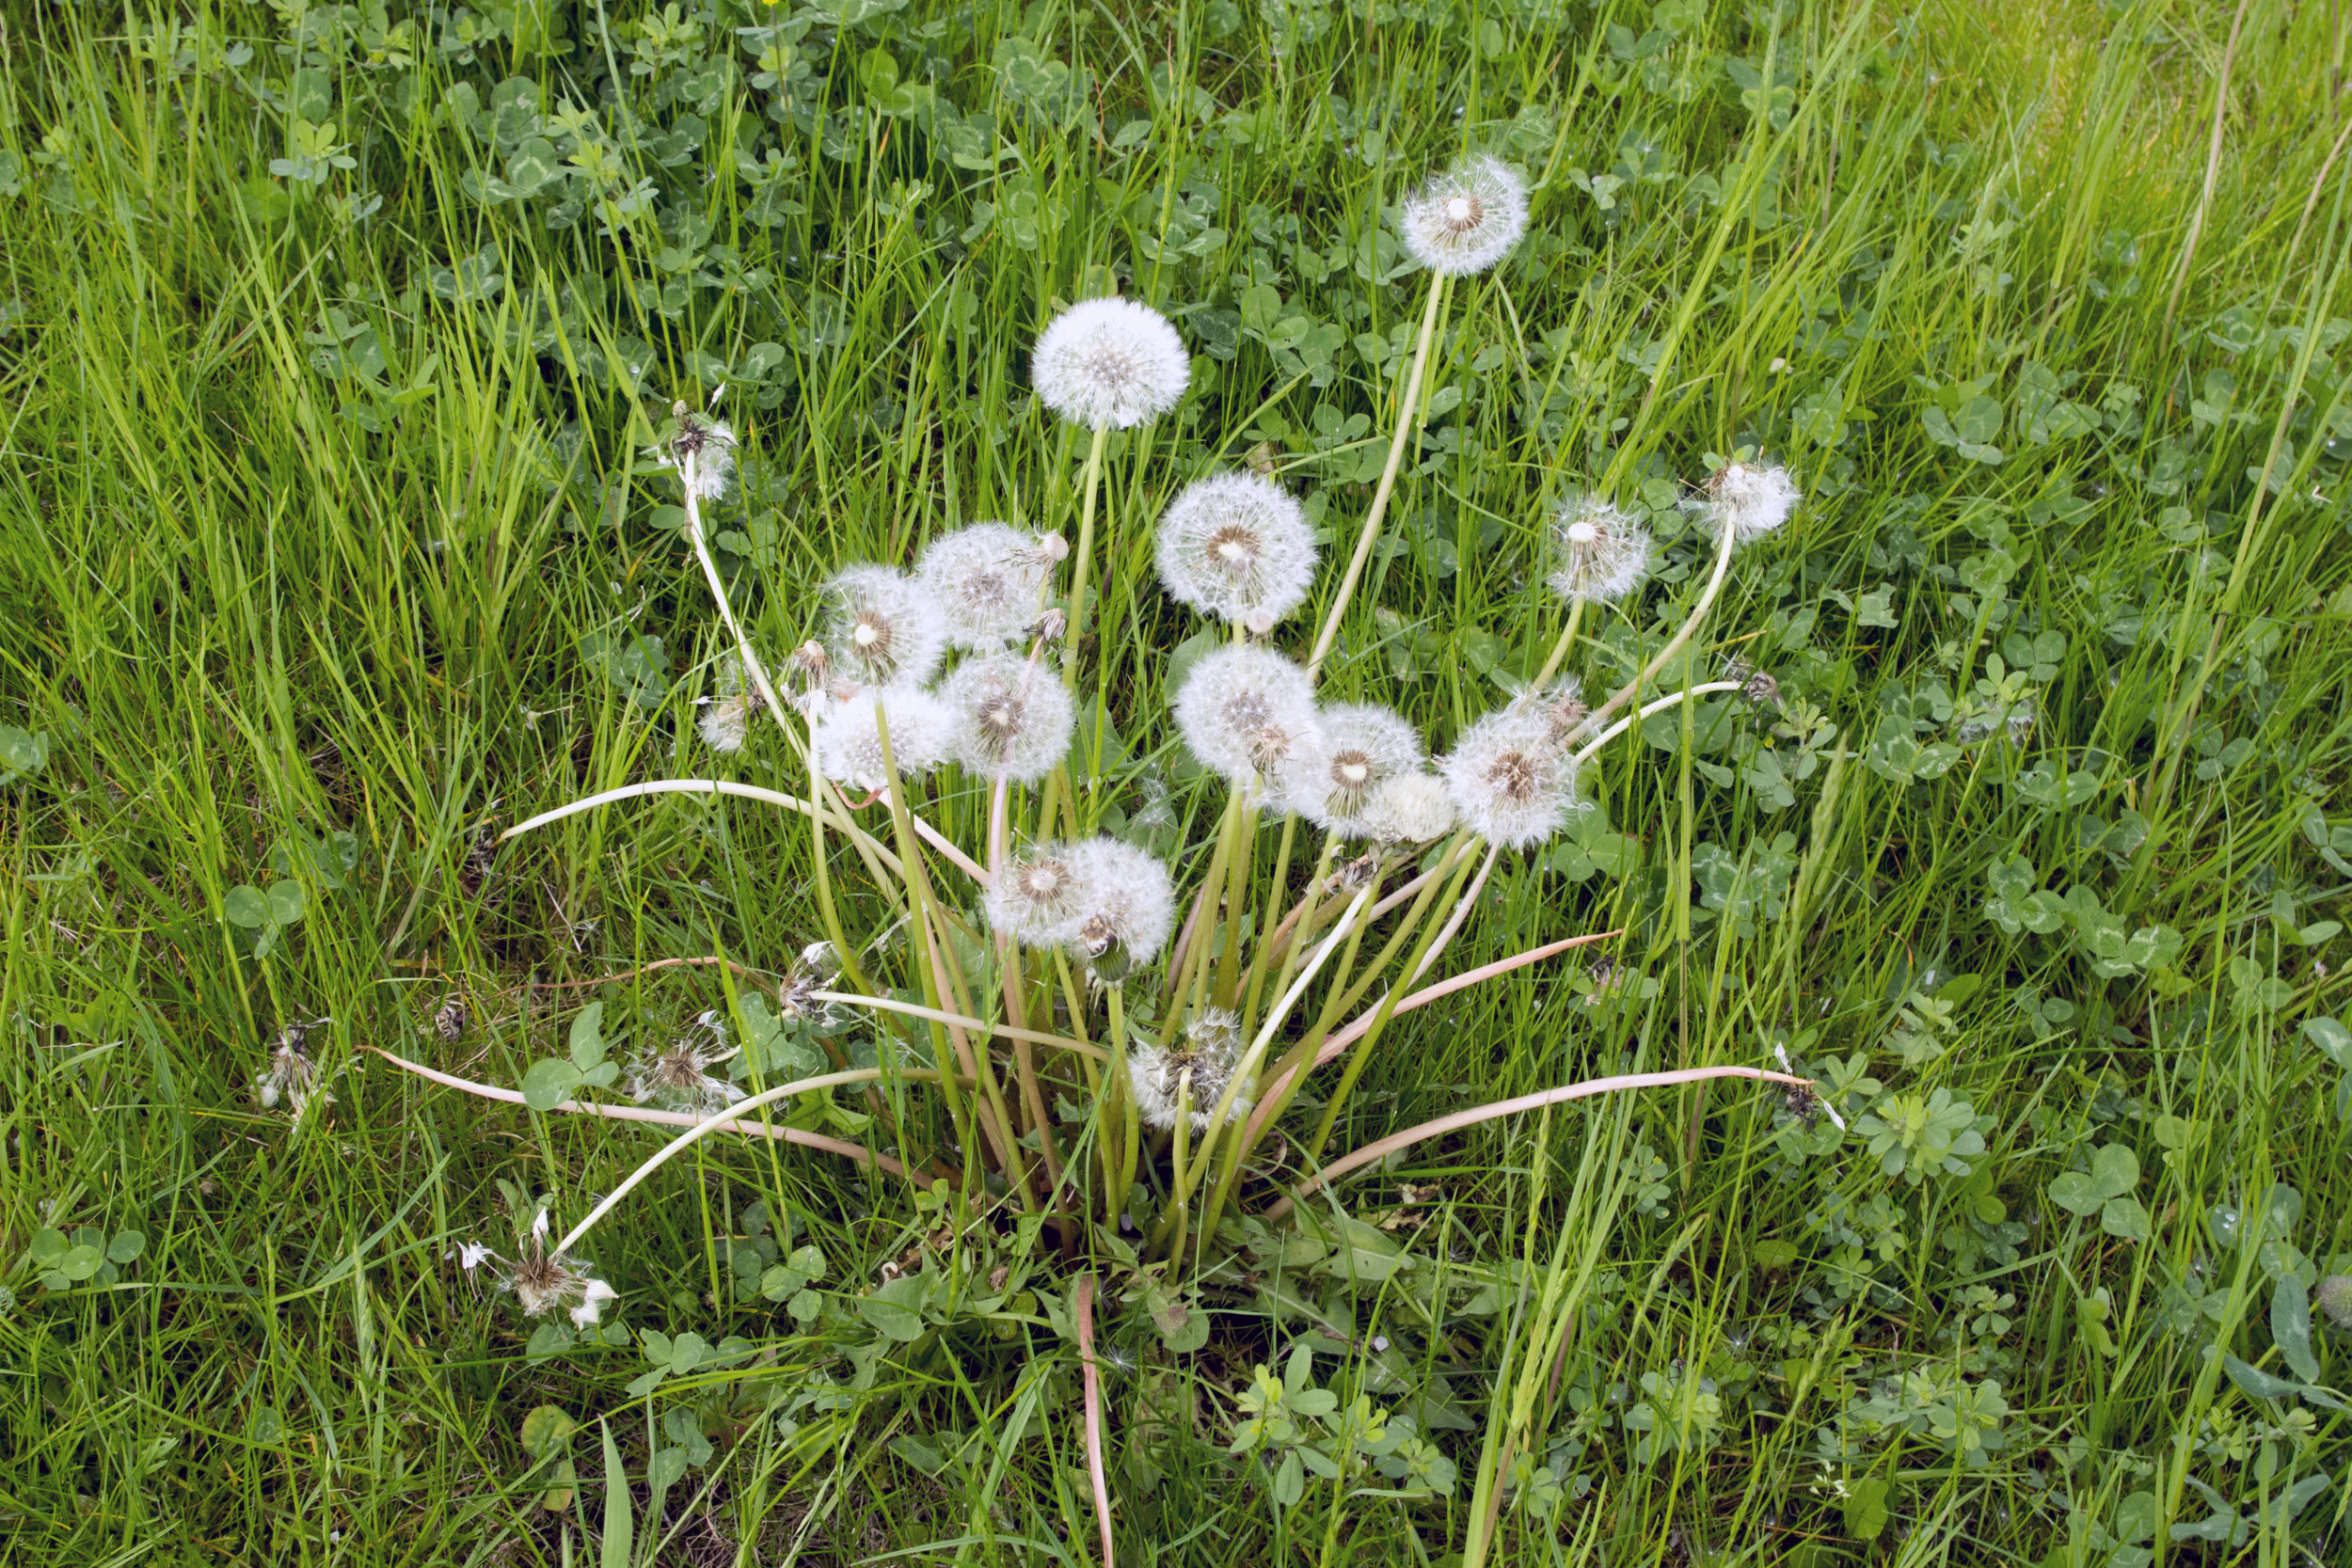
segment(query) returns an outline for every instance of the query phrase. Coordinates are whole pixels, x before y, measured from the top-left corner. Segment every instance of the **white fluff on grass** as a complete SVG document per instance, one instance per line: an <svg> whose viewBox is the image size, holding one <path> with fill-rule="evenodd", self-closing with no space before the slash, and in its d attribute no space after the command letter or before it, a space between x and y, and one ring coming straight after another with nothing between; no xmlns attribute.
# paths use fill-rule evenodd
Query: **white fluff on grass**
<svg viewBox="0 0 2352 1568"><path fill-rule="evenodd" d="M1548 581L1565 599L1606 602L1618 600L1637 589L1647 577L1651 538L1645 527L1612 503L1592 497L1569 501L1554 516L1550 531L1557 567Z"/></svg>
<svg viewBox="0 0 2352 1568"><path fill-rule="evenodd" d="M1494 266L1509 254L1525 231L1529 202L1524 182L1515 171L1493 157L1472 156L1434 178L1404 201L1400 228L1406 247L1418 262L1434 273L1450 276L1474 275Z"/></svg>
<svg viewBox="0 0 2352 1568"><path fill-rule="evenodd" d="M1260 777L1277 778L1293 758L1311 753L1319 744L1318 717L1310 679L1303 668L1277 651L1250 644L1231 644L1203 655L1187 674L1172 707L1179 734L1197 761L1239 789Z"/></svg>
<svg viewBox="0 0 2352 1568"><path fill-rule="evenodd" d="M840 569L824 586L829 617L825 649L835 677L859 686L921 685L933 675L947 646L946 621L934 598L915 580L887 566L861 564Z"/></svg>
<svg viewBox="0 0 2352 1568"><path fill-rule="evenodd" d="M993 652L1024 636L1039 618L1055 557L1037 537L1001 522L983 520L936 537L925 550L916 568L916 577L941 610L948 641L958 648Z"/></svg>
<svg viewBox="0 0 2352 1568"><path fill-rule="evenodd" d="M1466 729L1438 768L1461 824L1490 843L1508 850L1540 844L1557 832L1575 805L1576 771L1556 699L1530 693L1486 716Z"/></svg>
<svg viewBox="0 0 2352 1568"><path fill-rule="evenodd" d="M1174 406L1189 380L1189 356L1173 325L1156 310L1126 299L1102 298L1076 303L1054 320L1040 336L1033 354L1031 377L1040 397L1057 416L1087 429L1126 429L1155 418Z"/></svg>
<svg viewBox="0 0 2352 1568"><path fill-rule="evenodd" d="M916 779L948 760L955 726L949 708L940 698L922 689L901 685L864 690L820 703L811 724L819 768L827 778L871 793L886 790L890 781L883 755L882 724L887 726L890 756L901 777Z"/></svg>
<svg viewBox="0 0 2352 1568"><path fill-rule="evenodd" d="M1317 560L1315 540L1295 499L1274 482L1248 472L1213 475L1186 486L1167 508L1158 528L1156 560L1160 578L1170 595L1201 613L1263 631L1298 608L1311 585Z"/></svg>
<svg viewBox="0 0 2352 1568"><path fill-rule="evenodd" d="M950 754L967 772L1025 784L1041 780L1069 751L1073 723L1073 709L1070 697L1054 675L1024 657L1001 653L966 658L950 675L940 692L951 717Z"/></svg>

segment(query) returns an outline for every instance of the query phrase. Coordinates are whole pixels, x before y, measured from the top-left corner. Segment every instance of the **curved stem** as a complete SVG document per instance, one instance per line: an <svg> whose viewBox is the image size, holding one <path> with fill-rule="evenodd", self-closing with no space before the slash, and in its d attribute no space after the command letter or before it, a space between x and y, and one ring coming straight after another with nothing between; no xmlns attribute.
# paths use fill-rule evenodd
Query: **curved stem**
<svg viewBox="0 0 2352 1568"><path fill-rule="evenodd" d="M974 1031L984 1032L1006 1039L1045 1045L1101 1062L1110 1059L1102 1048L1073 1038L1007 1025L991 1025L981 1020L894 998L825 990L807 992L813 1001L868 1007Z"/></svg>
<svg viewBox="0 0 2352 1568"><path fill-rule="evenodd" d="M1572 765L1580 768L1609 741L1647 717L1675 706L1688 699L1709 693L1741 690L1745 683L1735 681L1703 683L1656 700L1612 724L1593 737L1573 755Z"/></svg>
<svg viewBox="0 0 2352 1568"><path fill-rule="evenodd" d="M1115 1568L1112 1512L1103 1456L1102 1389L1095 1355L1092 1310L1096 1281L1091 1274L1082 1276L1074 1288L1073 1306L1081 1355L1086 1444L1089 1471L1097 1514L1103 1568Z"/></svg>
<svg viewBox="0 0 2352 1568"><path fill-rule="evenodd" d="M1490 1120L1558 1103L1620 1090L1671 1085L1731 1077L1811 1088L1814 1081L1767 1069L1737 1066L1721 1066L1658 1072L1618 1075L1586 1081L1443 1116L1369 1144L1334 1162L1266 1211L1263 1217L1269 1222L1279 1221L1297 1201L1349 1172L1421 1141Z"/></svg>
<svg viewBox="0 0 2352 1568"><path fill-rule="evenodd" d="M1736 532L1727 526L1721 529L1720 544L1713 570L1702 594L1689 617L1666 646L1631 679L1584 720L1587 730L1596 728L1611 714L1637 696L1641 687L1660 672L1686 644L1710 609L1724 581L1737 543Z"/></svg>
<svg viewBox="0 0 2352 1568"><path fill-rule="evenodd" d="M1311 680L1336 640L1341 622L1357 587L1378 534L1406 447L1418 426L1417 415L1428 359L1440 308L1442 275L1432 273L1414 356L1400 406L1391 450L1364 523L1331 607L1321 628L1306 669Z"/></svg>
<svg viewBox="0 0 2352 1568"><path fill-rule="evenodd" d="M1559 671L1572 646L1586 602L1582 596L1571 600L1568 617L1559 637L1532 686L1538 689L1545 688Z"/></svg>

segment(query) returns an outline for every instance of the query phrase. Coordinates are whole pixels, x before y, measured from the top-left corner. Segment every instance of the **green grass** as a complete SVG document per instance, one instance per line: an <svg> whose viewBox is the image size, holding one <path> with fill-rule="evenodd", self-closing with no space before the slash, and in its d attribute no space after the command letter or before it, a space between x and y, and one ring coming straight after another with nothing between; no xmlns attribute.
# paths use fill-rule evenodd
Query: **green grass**
<svg viewBox="0 0 2352 1568"><path fill-rule="evenodd" d="M1213 1310L1206 1344L1169 1351L1106 1246L1110 1479L1122 1563L1438 1562L1460 1552L1486 1431L1530 1420L1493 1561L2137 1563L2341 1561L2347 1539L2347 1416L2300 1386L2294 1288L2352 1255L2342 1012L2352 802L2345 787L2347 163L2321 166L2343 125L2328 8L2252 0L2230 68L2223 150L2192 256L2229 16L2175 3L1923 11L1767 7L904 6L800 15L781 82L734 33L791 8L679 5L700 28L649 45L641 3L487 5L386 32L373 10L50 8L5 35L0 721L6 956L0 980L0 1558L42 1562L615 1562L606 1455L637 1480L639 1561L1095 1561L1067 1293L1084 1262L998 1210L944 1212L803 1150L709 1141L635 1196L597 1236L622 1301L610 1346L530 1354L531 1326L452 1258L461 1241L510 1247L510 1203L540 1193L573 1217L645 1156L643 1132L495 1106L414 1082L362 1052L392 1049L508 1085L559 1049L580 1003L604 999L608 1032L662 1038L724 1001L710 970L589 983L668 957L719 954L769 973L818 934L806 832L748 807L645 801L573 820L483 862L476 846L532 811L636 778L707 771L688 734L721 645L697 575L639 452L674 399L721 383L745 479L720 522L737 591L771 657L807 634L818 583L836 562L905 561L930 532L975 516L1068 527L1084 446L1036 405L1026 349L1057 302L1120 290L1161 305L1204 358L1159 424L1110 445L1104 538L1114 573L1080 690L1121 738L1088 811L1111 828L1165 788L1170 853L1204 858L1221 802L1182 766L1162 689L1193 627L1149 577L1150 520L1174 488L1217 462L1274 465L1343 550L1376 476L1422 275L1397 268L1383 214L1435 163L1490 149L1542 181L1528 242L1451 294L1438 403L1327 688L1394 702L1443 743L1543 660L1562 610L1540 586L1549 506L1580 486L1653 509L1665 565L1632 613L1590 618L1569 666L1605 686L1669 635L1704 546L1674 484L1740 446L1784 457L1810 502L1788 531L1741 556L1694 670L1736 651L1779 679L1782 712L1708 706L1612 749L1561 847L1504 860L1450 965L1618 926L1613 985L1575 959L1485 986L1393 1031L1347 1105L1336 1149L1469 1104L1618 1069L1768 1061L1776 1040L1834 1086L1850 1118L1961 1102L1985 1148L1956 1172L1888 1174L1858 1121L1808 1128L1776 1098L1715 1086L1493 1124L1346 1184L1307 1232L1258 1232L1195 1302ZM1295 1504L1229 1454L1236 1398L1304 1345L1317 1385L1418 1413L1460 1476L1438 1499L1310 1481ZM738 1298L729 1239L769 1215L828 1260L806 1323ZM491 201L566 166L501 96L522 77L605 150L633 212L558 209L595 175ZM292 1123L249 1087L281 1027L330 1019L312 1035L333 1104ZM860 1301L890 1259L955 1286L918 1339L877 1334ZM44 1229L139 1232L145 1251L61 1290L41 1284ZM642 1334L739 1336L752 1353L632 1395ZM230 891L293 879L303 917L264 956ZM582 1429L542 1465L522 1418L558 1405ZM2322 1324L2310 1350L2325 1386L2351 1385L2345 1338ZM943 785L930 810L974 843L984 799ZM834 863L860 929L884 923L848 854ZM730 768L794 788L771 738ZM657 1450L695 1461L658 1497L643 1482Z"/></svg>

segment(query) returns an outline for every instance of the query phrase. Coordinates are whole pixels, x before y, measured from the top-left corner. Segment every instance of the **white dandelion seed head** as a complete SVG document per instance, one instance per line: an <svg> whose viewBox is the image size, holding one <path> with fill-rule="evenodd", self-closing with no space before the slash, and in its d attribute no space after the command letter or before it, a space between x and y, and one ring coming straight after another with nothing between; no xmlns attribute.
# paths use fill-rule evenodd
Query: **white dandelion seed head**
<svg viewBox="0 0 2352 1568"><path fill-rule="evenodd" d="M1042 779L1068 752L1074 720L1072 701L1058 680L1033 661L1009 653L969 657L952 673L941 692L950 721L949 752L968 772L1025 784Z"/></svg>
<svg viewBox="0 0 2352 1568"><path fill-rule="evenodd" d="M1570 500L1555 514L1550 531L1557 567L1548 581L1565 599L1607 602L1617 600L1636 590L1647 577L1651 536L1636 518L1605 500L1588 497Z"/></svg>
<svg viewBox="0 0 2352 1568"><path fill-rule="evenodd" d="M600 1320L601 1304L618 1299L618 1291L600 1279L590 1278L583 1289L580 1302L569 1312L570 1320L576 1328L584 1328L596 1325Z"/></svg>
<svg viewBox="0 0 2352 1568"><path fill-rule="evenodd" d="M948 760L956 726L948 705L938 696L913 685L901 684L862 690L818 704L810 722L819 768L825 777L871 793L888 789L891 772L884 760L883 725L887 725L890 759L902 778L920 778Z"/></svg>
<svg viewBox="0 0 2352 1568"><path fill-rule="evenodd" d="M747 740L753 721L765 706L764 699L748 678L739 652L728 656L718 665L716 695L706 701L697 725L704 741L714 750L725 753L739 752Z"/></svg>
<svg viewBox="0 0 2352 1568"><path fill-rule="evenodd" d="M1327 706L1320 712L1319 743L1295 760L1281 778L1280 803L1329 832L1347 838L1382 837L1368 814L1372 801L1384 783L1422 770L1426 759L1420 733L1395 710L1378 705L1350 704Z"/></svg>
<svg viewBox="0 0 2352 1568"><path fill-rule="evenodd" d="M948 642L946 619L936 600L914 578L883 565L860 564L838 571L824 586L830 619L824 645L829 669L835 677L860 686L920 685L931 678Z"/></svg>
<svg viewBox="0 0 2352 1568"><path fill-rule="evenodd" d="M743 1097L740 1090L727 1081L712 1076L707 1069L735 1053L714 1014L706 1017L712 1038L707 1043L683 1038L659 1051L642 1053L630 1062L628 1087L633 1101L707 1117Z"/></svg>
<svg viewBox="0 0 2352 1568"><path fill-rule="evenodd" d="M1243 1053L1238 1017L1230 1010L1207 1006L1195 1013L1186 1024L1183 1043L1167 1047L1140 1045L1128 1054L1129 1083L1140 1119L1159 1131L1174 1130L1181 1106L1185 1109L1193 1132L1205 1132ZM1228 1113L1230 1117L1240 1117L1252 1107L1247 1093L1237 1093Z"/></svg>
<svg viewBox="0 0 2352 1568"><path fill-rule="evenodd" d="M1400 227L1406 248L1420 264L1440 275L1462 276L1486 271L1505 258L1522 237L1528 218L1528 197L1523 180L1508 166L1492 157L1473 156L1435 177L1404 202Z"/></svg>
<svg viewBox="0 0 2352 1568"><path fill-rule="evenodd" d="M932 540L916 566L916 576L942 611L949 642L960 648L992 652L1022 637L1037 622L1056 556L1037 537L999 521L976 522Z"/></svg>
<svg viewBox="0 0 2352 1568"><path fill-rule="evenodd" d="M1574 730L1556 693L1531 693L1483 718L1466 729L1439 768L1460 823L1501 848L1517 849L1543 842L1558 831L1575 805L1576 769L1566 742Z"/></svg>
<svg viewBox="0 0 2352 1568"><path fill-rule="evenodd" d="M1274 482L1248 472L1211 475L1185 487L1169 505L1160 521L1157 539L1157 571L1169 595L1199 611L1263 633L1303 603L1312 580L1318 557L1314 537L1295 498Z"/></svg>
<svg viewBox="0 0 2352 1568"><path fill-rule="evenodd" d="M992 929L1025 945L1042 947L1070 941L1082 915L1083 886L1070 847L1051 843L1037 846L1009 859L984 893L983 907Z"/></svg>
<svg viewBox="0 0 2352 1568"><path fill-rule="evenodd" d="M1361 814L1371 836L1391 843L1411 844L1432 841L1453 831L1456 823L1456 813L1443 779L1424 770L1395 774L1375 788Z"/></svg>
<svg viewBox="0 0 2352 1568"><path fill-rule="evenodd" d="M1154 418L1173 407L1189 381L1189 356L1174 326L1160 312L1125 298L1097 298L1073 305L1052 322L1039 337L1032 359L1032 378L1040 398L1057 415L1086 429L1126 429Z"/></svg>
<svg viewBox="0 0 2352 1568"><path fill-rule="evenodd" d="M660 463L679 471L682 486L698 500L723 499L729 485L739 442L730 425L691 411L683 403L673 405L676 432L653 451Z"/></svg>
<svg viewBox="0 0 2352 1568"><path fill-rule="evenodd" d="M1319 742L1319 722L1311 682L1304 669L1279 652L1250 644L1232 644L1206 653L1193 666L1176 698L1172 711L1181 736L1197 760L1238 788L1249 787L1258 778L1279 779L1291 758L1311 753Z"/></svg>
<svg viewBox="0 0 2352 1568"><path fill-rule="evenodd" d="M1782 528L1803 498L1786 467L1733 462L1713 475L1708 485L1708 520L1717 531L1727 530L1738 543L1747 543Z"/></svg>
<svg viewBox="0 0 2352 1568"><path fill-rule="evenodd" d="M1166 867L1146 851L1118 840L1099 836L1070 847L1069 863L1079 885L1073 916L1064 942L1104 981L1115 983L1156 958L1173 927L1174 889Z"/></svg>

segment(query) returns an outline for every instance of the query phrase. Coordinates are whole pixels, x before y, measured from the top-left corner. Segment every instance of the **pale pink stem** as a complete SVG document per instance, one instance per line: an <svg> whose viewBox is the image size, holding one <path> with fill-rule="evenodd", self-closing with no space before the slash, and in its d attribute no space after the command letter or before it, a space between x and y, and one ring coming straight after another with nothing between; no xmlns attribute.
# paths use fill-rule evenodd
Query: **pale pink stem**
<svg viewBox="0 0 2352 1568"><path fill-rule="evenodd" d="M921 816L911 812L909 816L914 831L942 855L981 886L987 886L991 879L988 872Z"/></svg>
<svg viewBox="0 0 2352 1568"><path fill-rule="evenodd" d="M1089 1274L1076 1282L1073 1297L1073 1311L1081 1353L1086 1440L1089 1475L1096 1507L1104 1568L1115 1568L1112 1511L1104 1465L1102 1434L1102 1399L1099 1371L1095 1355L1092 1310L1096 1278Z"/></svg>
<svg viewBox="0 0 2352 1568"><path fill-rule="evenodd" d="M935 1179L909 1169L895 1159L852 1143L820 1134L762 1122L739 1120L721 1123L715 1130L764 1136L844 1156L908 1179L919 1186L930 1186ZM558 1113L583 1114L615 1119L675 1127L700 1126L705 1119L689 1115L628 1106L566 1101L552 1108ZM509 1103L525 1103L525 1095L447 1074L370 1045L369 1050L405 1070L437 1084L484 1099Z"/></svg>
<svg viewBox="0 0 2352 1568"><path fill-rule="evenodd" d="M1007 816L1009 781L1008 777L999 777L993 791L989 826L987 876L982 879L984 885L991 885L1001 872L1006 852Z"/></svg>
<svg viewBox="0 0 2352 1568"><path fill-rule="evenodd" d="M1410 979L1416 981L1436 964L1473 907L1488 878L1499 852L1499 847L1490 846L1486 858L1435 941L1417 965Z"/></svg>
<svg viewBox="0 0 2352 1568"><path fill-rule="evenodd" d="M1107 1062L1108 1053L1086 1041L1009 1025L994 1025L955 1012L930 1007L891 997L869 996L824 990L809 991L810 999L832 1004L868 1007L929 1021L946 1026L983 1033L1009 1039L1045 1045Z"/></svg>
<svg viewBox="0 0 2352 1568"><path fill-rule="evenodd" d="M1613 1091L1681 1085L1721 1078L1741 1078L1810 1088L1814 1081L1767 1069L1740 1066L1717 1066L1659 1072L1617 1075L1585 1081L1440 1117L1367 1145L1334 1162L1262 1214L1268 1223L1279 1221L1295 1202L1344 1174L1423 1140L1503 1117Z"/></svg>
<svg viewBox="0 0 2352 1568"><path fill-rule="evenodd" d="M1621 936L1620 929L1561 940L1483 966L1404 997L1390 1013L1393 1019L1492 977L1574 948ZM1309 1070L1329 1064L1370 1030L1382 1006L1377 1003L1324 1042ZM1246 1129L1243 1148L1253 1148L1266 1119L1282 1101L1293 1074L1286 1072L1266 1085Z"/></svg>

